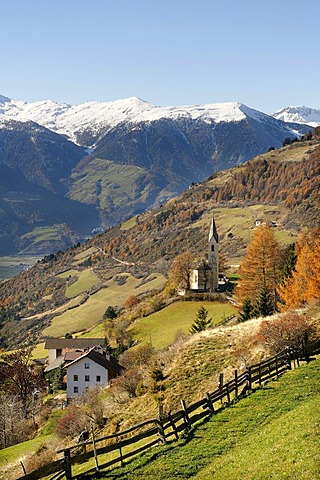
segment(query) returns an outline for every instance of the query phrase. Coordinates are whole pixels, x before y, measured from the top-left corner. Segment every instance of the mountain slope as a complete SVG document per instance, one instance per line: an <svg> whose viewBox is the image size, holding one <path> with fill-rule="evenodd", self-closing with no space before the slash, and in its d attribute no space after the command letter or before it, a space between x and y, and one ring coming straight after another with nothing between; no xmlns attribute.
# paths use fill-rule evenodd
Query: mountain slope
<svg viewBox="0 0 320 480"><path fill-rule="evenodd" d="M318 225L320 213L320 142L314 141L300 142L260 156L238 167L217 173L201 184L192 186L178 197L170 200L161 207L144 213L119 227L114 227L76 247L65 252L47 256L28 271L0 285L0 294L7 316L0 333L10 345L21 343L27 334L35 340L43 328L48 324L55 313L48 314L47 319L44 313L68 302L66 294L70 275L58 276L62 272L71 272L92 268L102 282L95 288L110 287L110 278L120 285L127 280L122 276L130 274L142 283L156 273L167 274L174 257L184 251L190 250L199 261L205 253L209 222L214 213L219 234L221 248L227 255L231 264L238 264L249 240L257 218L274 222L276 235L283 243L292 243L303 227ZM30 318L22 322L14 316ZM41 314L39 318L32 315ZM81 302L86 301L85 295ZM76 317L76 308L73 313Z"/></svg>
<svg viewBox="0 0 320 480"><path fill-rule="evenodd" d="M72 231L77 224L77 235L89 234L92 228L106 228L155 205L161 205L168 199L180 193L192 183L201 181L215 172L236 165L268 150L271 146L280 147L285 137L292 138L309 130L308 126L286 123L238 103L208 104L177 107L157 107L137 98L124 99L113 102L89 102L75 106L49 101L29 103L0 96L0 163L15 171L20 178L15 187L8 188L9 177L5 174L0 180L0 191L6 192L5 197L1 197L3 219L0 228L8 234L1 250L4 253L19 252L19 245L27 247L24 234L33 235L34 228L62 224ZM46 241L47 252L55 250L58 244ZM39 251L44 252L44 245L33 241L33 250L40 246ZM36 193L38 201L34 200L34 185L44 189ZM70 244L70 236L66 240L65 247ZM45 191L55 195L51 198Z"/></svg>
<svg viewBox="0 0 320 480"><path fill-rule="evenodd" d="M51 245L38 245L38 252L46 252L48 248L63 248L95 227L99 221L97 212L91 207L79 203L64 197L66 190L63 180L69 177L73 168L86 153L83 148L73 144L64 138L32 122L20 122L1 119L0 124L0 256L25 248L29 242L22 240L23 234L37 227L43 227L56 224L65 224L65 237L58 242ZM78 234L70 232L74 229Z"/></svg>

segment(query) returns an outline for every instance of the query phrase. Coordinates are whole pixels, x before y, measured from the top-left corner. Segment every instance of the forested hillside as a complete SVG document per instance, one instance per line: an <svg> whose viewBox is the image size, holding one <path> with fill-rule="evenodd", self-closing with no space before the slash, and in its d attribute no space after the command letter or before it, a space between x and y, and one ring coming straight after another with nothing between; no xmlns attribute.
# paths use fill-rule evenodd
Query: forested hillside
<svg viewBox="0 0 320 480"><path fill-rule="evenodd" d="M76 280L75 275L91 268L100 280L84 289L80 302L86 302L89 295L100 289L119 273L126 272L143 283L151 273L160 273L166 276L173 259L177 254L190 250L199 261L206 253L206 244L210 219L214 213L220 238L220 245L230 264L238 264L249 240L257 218L272 223L281 242L287 244L294 242L302 227L317 225L319 221L320 145L316 137L313 141L297 142L278 150L273 150L238 167L217 173L201 184L194 184L182 194L156 209L134 217L121 225L110 229L104 233L65 251L49 255L29 270L14 278L2 283L0 289L2 346L11 346L27 341L36 342L43 328L50 323L53 314L42 315L71 301L66 289ZM64 276L59 274L70 270L70 274Z"/></svg>

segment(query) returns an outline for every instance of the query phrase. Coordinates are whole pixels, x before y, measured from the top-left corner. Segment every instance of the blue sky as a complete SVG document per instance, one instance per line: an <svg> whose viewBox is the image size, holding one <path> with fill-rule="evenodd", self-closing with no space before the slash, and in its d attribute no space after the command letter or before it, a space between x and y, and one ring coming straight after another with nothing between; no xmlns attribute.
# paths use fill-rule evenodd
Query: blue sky
<svg viewBox="0 0 320 480"><path fill-rule="evenodd" d="M137 96L157 105L176 105L240 101L251 107L269 113L288 105L303 105L320 108L318 91L320 82L320 4L319 0L270 0L262 2L257 0L23 0L1 1L0 10L0 44L1 58L0 93L15 99L31 101L50 99L74 104L92 100L107 101L133 96Z"/></svg>

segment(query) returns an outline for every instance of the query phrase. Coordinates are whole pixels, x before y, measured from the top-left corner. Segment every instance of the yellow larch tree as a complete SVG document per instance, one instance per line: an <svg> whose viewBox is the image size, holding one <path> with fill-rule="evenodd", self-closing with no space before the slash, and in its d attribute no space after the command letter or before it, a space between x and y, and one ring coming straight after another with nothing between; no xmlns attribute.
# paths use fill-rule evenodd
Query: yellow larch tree
<svg viewBox="0 0 320 480"><path fill-rule="evenodd" d="M239 271L241 279L235 293L238 300L242 305L246 298L253 304L256 302L262 290L267 289L271 296L274 306L276 306L277 292L277 286L280 281L280 272L279 268L281 257L281 248L274 235L272 227L261 225L254 231L251 243L248 246L245 254L242 260Z"/></svg>
<svg viewBox="0 0 320 480"><path fill-rule="evenodd" d="M316 227L310 230L306 231L301 234L296 248L297 254L297 261L295 269L292 273L292 277L289 277L284 284L280 286L278 290L280 297L284 303L284 309L293 308L297 308L313 300L320 298L320 227Z"/></svg>

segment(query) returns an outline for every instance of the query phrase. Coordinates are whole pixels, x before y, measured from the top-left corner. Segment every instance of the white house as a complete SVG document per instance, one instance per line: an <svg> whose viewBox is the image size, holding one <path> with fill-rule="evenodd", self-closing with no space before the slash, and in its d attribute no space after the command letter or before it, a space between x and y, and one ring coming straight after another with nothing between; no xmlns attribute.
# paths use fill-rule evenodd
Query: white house
<svg viewBox="0 0 320 480"><path fill-rule="evenodd" d="M105 339L101 338L48 338L45 343L45 347L43 347L49 351L49 364L45 371L49 371L56 368L64 362L66 353L71 351L88 349L93 347L97 345L103 345Z"/></svg>
<svg viewBox="0 0 320 480"><path fill-rule="evenodd" d="M67 385L67 399L72 399L84 392L87 388L107 385L110 381L112 379L118 376L123 371L123 367L119 364L115 358L104 352L101 346L97 346L88 350L74 360L65 365Z"/></svg>

